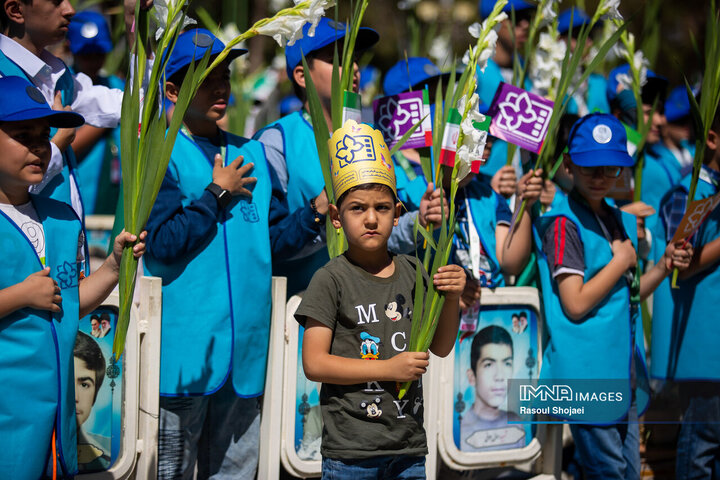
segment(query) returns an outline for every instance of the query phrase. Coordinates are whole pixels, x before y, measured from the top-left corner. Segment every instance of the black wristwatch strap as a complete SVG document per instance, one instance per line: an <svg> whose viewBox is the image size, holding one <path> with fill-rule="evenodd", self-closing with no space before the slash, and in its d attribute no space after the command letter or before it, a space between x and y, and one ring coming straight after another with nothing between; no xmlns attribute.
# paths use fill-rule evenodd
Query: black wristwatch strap
<svg viewBox="0 0 720 480"><path fill-rule="evenodd" d="M232 198L232 196L229 191L224 189L215 183L211 183L205 188L214 195L217 201L220 208L222 209L226 208L229 204Z"/></svg>

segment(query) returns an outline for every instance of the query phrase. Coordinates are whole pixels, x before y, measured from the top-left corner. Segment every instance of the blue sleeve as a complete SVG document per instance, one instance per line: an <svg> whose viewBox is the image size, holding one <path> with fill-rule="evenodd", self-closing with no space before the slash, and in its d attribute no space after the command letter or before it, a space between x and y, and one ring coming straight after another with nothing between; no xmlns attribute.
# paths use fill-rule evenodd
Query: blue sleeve
<svg viewBox="0 0 720 480"><path fill-rule="evenodd" d="M182 203L182 194L176 181L170 176L166 174L149 218L146 228L148 233L147 244L147 252L160 261L168 263L193 252L206 243L208 238L215 234L220 210L215 196L207 190L197 199L184 207Z"/></svg>
<svg viewBox="0 0 720 480"><path fill-rule="evenodd" d="M320 233L320 229L324 222L316 222L314 214L309 204L290 213L283 188L277 176L272 168L268 168L270 175L272 187L272 193L269 216L269 224L271 249L274 260L282 260L291 258L298 253Z"/></svg>
<svg viewBox="0 0 720 480"><path fill-rule="evenodd" d="M512 221L512 212L509 207L508 202L501 196L495 193L496 203L496 218L497 224L505 224L509 226Z"/></svg>
<svg viewBox="0 0 720 480"><path fill-rule="evenodd" d="M404 254L408 254L414 251L421 236L418 233L418 240L414 235L414 223L419 211L413 211L402 214L399 219L398 226L394 227L388 240L388 249L395 253Z"/></svg>

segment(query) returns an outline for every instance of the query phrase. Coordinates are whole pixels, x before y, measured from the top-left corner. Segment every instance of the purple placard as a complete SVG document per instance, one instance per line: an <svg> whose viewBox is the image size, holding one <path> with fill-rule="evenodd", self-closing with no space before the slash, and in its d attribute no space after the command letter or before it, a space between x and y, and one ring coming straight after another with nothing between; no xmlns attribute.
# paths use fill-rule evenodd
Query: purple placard
<svg viewBox="0 0 720 480"><path fill-rule="evenodd" d="M402 148L420 148L432 145L432 134L429 113L429 103L425 97L424 91L411 91L377 99L373 103L374 120L376 127L380 129L387 144L390 149L419 121L425 117L422 123L409 138Z"/></svg>
<svg viewBox="0 0 720 480"><path fill-rule="evenodd" d="M496 92L488 113L493 118L490 128L490 134L534 153L539 153L547 132L549 122L554 105L552 101L509 84L501 83Z"/></svg>

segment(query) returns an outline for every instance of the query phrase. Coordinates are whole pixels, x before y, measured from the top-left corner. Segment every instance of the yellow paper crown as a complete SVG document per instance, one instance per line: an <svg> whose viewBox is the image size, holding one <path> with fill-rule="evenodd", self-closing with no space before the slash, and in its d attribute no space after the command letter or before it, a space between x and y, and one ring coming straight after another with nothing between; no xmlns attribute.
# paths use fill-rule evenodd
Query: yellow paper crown
<svg viewBox="0 0 720 480"><path fill-rule="evenodd" d="M332 185L336 200L349 189L359 185L373 183L388 185L397 198L395 172L389 149L384 141L382 133L366 124L359 124L352 120L348 120L340 129L336 130L328 141L331 165Z"/></svg>

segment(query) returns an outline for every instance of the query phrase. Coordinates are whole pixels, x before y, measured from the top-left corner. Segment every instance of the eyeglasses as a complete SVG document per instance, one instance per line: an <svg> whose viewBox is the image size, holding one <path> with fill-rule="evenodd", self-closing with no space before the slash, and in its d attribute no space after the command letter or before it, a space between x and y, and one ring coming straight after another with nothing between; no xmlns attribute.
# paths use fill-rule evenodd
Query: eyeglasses
<svg viewBox="0 0 720 480"><path fill-rule="evenodd" d="M600 166L594 167L578 166L579 170L581 174L593 177L597 175L597 172L600 172L604 177L611 178L615 178L619 177L624 167L616 166Z"/></svg>

